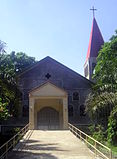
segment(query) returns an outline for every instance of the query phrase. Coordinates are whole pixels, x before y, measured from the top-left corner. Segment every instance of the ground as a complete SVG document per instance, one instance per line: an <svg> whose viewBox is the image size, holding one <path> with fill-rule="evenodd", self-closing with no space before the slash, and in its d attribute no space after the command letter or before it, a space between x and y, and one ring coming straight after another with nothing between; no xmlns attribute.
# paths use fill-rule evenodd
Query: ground
<svg viewBox="0 0 117 159"><path fill-rule="evenodd" d="M14 150L14 151L9 154L8 158L17 159L21 159L19 158L26 159L93 159L95 158L94 155L80 139L76 138L69 130L55 131L49 131L35 130L29 133L31 134L27 137L29 138L25 140L26 137L24 137L24 140L18 144Z"/></svg>

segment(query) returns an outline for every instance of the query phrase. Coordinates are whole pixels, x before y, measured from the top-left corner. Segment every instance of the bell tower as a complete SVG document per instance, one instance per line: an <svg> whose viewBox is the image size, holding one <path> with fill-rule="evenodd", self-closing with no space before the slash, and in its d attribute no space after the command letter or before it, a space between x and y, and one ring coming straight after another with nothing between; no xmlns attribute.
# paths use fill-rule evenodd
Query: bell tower
<svg viewBox="0 0 117 159"><path fill-rule="evenodd" d="M88 48L86 59L84 66L84 74L86 78L92 81L92 77L93 73L96 63L96 59L98 55L99 51L101 48L101 47L104 43L104 41L101 33L96 21L95 17L94 12L96 9L94 9L94 6L91 10L93 11L93 19L91 31L90 36Z"/></svg>

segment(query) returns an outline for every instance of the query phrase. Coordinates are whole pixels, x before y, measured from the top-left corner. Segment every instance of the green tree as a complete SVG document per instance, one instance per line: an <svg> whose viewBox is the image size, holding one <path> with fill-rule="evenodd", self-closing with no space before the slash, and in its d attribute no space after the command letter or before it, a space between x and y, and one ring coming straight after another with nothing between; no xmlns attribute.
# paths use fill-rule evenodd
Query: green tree
<svg viewBox="0 0 117 159"><path fill-rule="evenodd" d="M0 97L0 121L8 118L9 114L7 107L8 103L6 102L2 103L2 99Z"/></svg>
<svg viewBox="0 0 117 159"><path fill-rule="evenodd" d="M114 145L115 143L117 146L117 104L113 109L109 117L108 128L107 133L108 131L108 137L107 135L108 139L108 142Z"/></svg>
<svg viewBox="0 0 117 159"><path fill-rule="evenodd" d="M94 120L96 124L100 124L104 126L103 127L107 128L108 122L108 117L109 117L111 112L117 103L117 94L110 92L105 92L107 91L100 93L92 92L87 98L85 102L86 106L86 111L87 111L89 115L93 122Z"/></svg>
<svg viewBox="0 0 117 159"><path fill-rule="evenodd" d="M97 65L96 65L93 77L94 78L96 82L95 83L92 87L92 91L88 97L87 96L86 105L86 110L89 114L93 122L94 120L96 124L101 124L107 131L108 141L112 143L114 143L114 141L117 136L116 132L117 130L117 129L113 127L116 125L117 117L116 119L116 114L117 96L117 32L116 30L116 34L112 36L108 43L107 41L99 52L99 54L97 58ZM112 131L112 135L111 133Z"/></svg>
<svg viewBox="0 0 117 159"><path fill-rule="evenodd" d="M6 43L0 40L0 53L5 53L6 51L5 52Z"/></svg>
<svg viewBox="0 0 117 159"><path fill-rule="evenodd" d="M96 83L95 87L97 91L98 88L100 91L105 91L105 90L109 92L113 92L117 91L117 32L116 30L116 34L112 36L112 37L109 42L106 42L100 51L98 56L97 59L97 65L96 65L93 78L96 79Z"/></svg>
<svg viewBox="0 0 117 159"><path fill-rule="evenodd" d="M19 100L21 98L21 94L17 87L17 74L21 72L27 68L28 67L35 63L35 58L29 56L22 52L15 53L14 51L9 54L8 54L4 52L0 54L0 88L0 95L2 99L3 102L7 102L8 104L7 108L9 109L10 114L14 116L18 116Z"/></svg>
<svg viewBox="0 0 117 159"><path fill-rule="evenodd" d="M23 71L28 67L34 64L35 62L35 58L33 57L31 57L22 52L15 53L14 51L9 54L4 53L0 54L0 75L1 79L6 80L7 80L8 83L16 83L16 78L17 74Z"/></svg>
<svg viewBox="0 0 117 159"><path fill-rule="evenodd" d="M11 59L14 66L14 71L15 73L19 73L23 71L28 67L34 64L35 62L35 58L33 57L31 57L22 52L15 53L13 50L10 54L10 59Z"/></svg>

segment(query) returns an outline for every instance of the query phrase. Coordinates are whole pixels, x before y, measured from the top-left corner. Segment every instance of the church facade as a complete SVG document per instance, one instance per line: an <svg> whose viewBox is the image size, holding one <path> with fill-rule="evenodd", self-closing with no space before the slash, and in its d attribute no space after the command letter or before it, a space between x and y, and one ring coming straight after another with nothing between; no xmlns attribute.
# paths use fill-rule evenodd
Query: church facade
<svg viewBox="0 0 117 159"><path fill-rule="evenodd" d="M28 109L29 111L29 120L31 124L31 129L42 129L40 128L51 129L57 128L66 129L67 127L68 121L73 122L80 123L85 121L86 116L84 110L84 104L86 97L90 90L91 86L91 82L82 76L67 67L60 63L50 57L46 57L27 70L20 74L18 78L19 83L19 87L22 93L22 105L24 116L28 115Z"/></svg>
<svg viewBox="0 0 117 159"><path fill-rule="evenodd" d="M103 39L95 19L94 17L93 21L91 34L89 44L86 61L84 67L85 77L81 76L81 75L60 63L54 59L48 56L43 59L39 61L31 67L26 70L18 76L18 86L22 94L22 115L29 117L30 129L68 129L68 122L75 124L86 124L90 121L85 111L85 101L87 96L91 90L91 84L92 86L91 78L94 67L93 65L96 64L96 59L99 50L103 44Z"/></svg>

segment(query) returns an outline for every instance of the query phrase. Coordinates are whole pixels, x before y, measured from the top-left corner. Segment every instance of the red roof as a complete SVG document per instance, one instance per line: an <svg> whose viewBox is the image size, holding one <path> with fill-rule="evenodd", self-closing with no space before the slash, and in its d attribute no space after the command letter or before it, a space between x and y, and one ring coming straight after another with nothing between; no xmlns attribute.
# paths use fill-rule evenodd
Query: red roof
<svg viewBox="0 0 117 159"><path fill-rule="evenodd" d="M104 41L101 33L96 21L95 16L93 19L92 27L90 35L89 43L86 59L87 62L88 58L93 57L97 57L98 55L98 53L101 48L101 47L104 43Z"/></svg>

